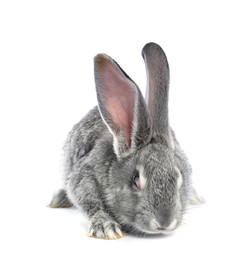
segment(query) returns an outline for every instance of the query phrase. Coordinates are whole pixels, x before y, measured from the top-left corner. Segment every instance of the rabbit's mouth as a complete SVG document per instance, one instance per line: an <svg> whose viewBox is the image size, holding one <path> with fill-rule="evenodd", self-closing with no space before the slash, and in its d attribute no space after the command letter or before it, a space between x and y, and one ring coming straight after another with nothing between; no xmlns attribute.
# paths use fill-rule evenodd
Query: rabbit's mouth
<svg viewBox="0 0 252 260"><path fill-rule="evenodd" d="M152 219L149 225L145 225L142 223L136 223L135 228L136 229L143 233L155 235L156 234L169 234L173 232L178 226L179 224L177 220L178 219L174 219L170 224L166 226L162 226L154 219Z"/></svg>
<svg viewBox="0 0 252 260"><path fill-rule="evenodd" d="M170 224L166 226L161 226L155 219L152 224L151 222L152 230L154 230L158 233L170 233L174 231L178 225L178 223L177 219L174 219Z"/></svg>
<svg viewBox="0 0 252 260"><path fill-rule="evenodd" d="M157 221L153 220L155 221L154 224L154 229L155 229L159 232L163 232L167 233L168 231L168 233L174 231L176 228L178 223L177 219L175 219L167 226L160 226L160 225Z"/></svg>

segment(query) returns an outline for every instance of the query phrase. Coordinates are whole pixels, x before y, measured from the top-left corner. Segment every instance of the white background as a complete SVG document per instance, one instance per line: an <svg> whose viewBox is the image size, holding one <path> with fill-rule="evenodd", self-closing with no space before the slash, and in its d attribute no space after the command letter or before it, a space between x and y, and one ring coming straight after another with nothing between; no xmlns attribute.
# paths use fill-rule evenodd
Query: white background
<svg viewBox="0 0 252 260"><path fill-rule="evenodd" d="M252 64L252 9L249 1L158 1L93 1L8 1L0 2L0 179L1 212L0 217L0 259L108 259L186 259L252 259L251 246L252 217L251 202L252 160L251 156L252 138L251 112ZM76 210L50 209L46 207L52 194L60 185L60 157L62 144L69 130L96 102L93 74L93 57L100 52L106 53L115 59L140 87L144 93L146 84L145 69L141 54L142 47L149 41L155 41L163 47L169 60L171 75L170 100L170 122L193 166L195 187L206 200L206 204L189 212L186 217L185 224L170 237L145 239L128 236L115 242L87 238L88 220Z"/></svg>

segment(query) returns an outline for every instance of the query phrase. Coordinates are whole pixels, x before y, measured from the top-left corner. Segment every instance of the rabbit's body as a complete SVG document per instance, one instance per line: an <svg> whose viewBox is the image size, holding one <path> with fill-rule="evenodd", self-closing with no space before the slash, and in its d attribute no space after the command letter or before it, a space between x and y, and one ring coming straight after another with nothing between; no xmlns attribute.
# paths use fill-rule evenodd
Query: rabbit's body
<svg viewBox="0 0 252 260"><path fill-rule="evenodd" d="M90 195L92 199L92 204L96 194L102 195L102 192L106 186L108 181L108 176L110 167L115 158L115 155L113 151L112 136L103 122L97 107L95 107L78 123L73 128L69 134L64 147L64 176L65 188L70 199L75 206L82 208L86 202L81 202L82 199L87 201ZM89 210L93 210L94 206L91 207L84 210L89 216ZM78 193L84 194L78 198ZM95 202L100 205L101 198L99 198L99 202ZM87 188L87 183L91 185ZM98 192L95 194L95 189Z"/></svg>
<svg viewBox="0 0 252 260"><path fill-rule="evenodd" d="M168 124L168 100L169 70L167 61L164 53L158 45L150 42L143 50L143 54L146 64L148 79L148 90L146 104L139 89L121 68L109 57L103 54L97 55L95 59L95 75L99 110L96 106L77 124L73 128L69 134L64 147L64 162L65 170L64 177L65 189L69 202L62 190L54 198L51 204L52 207L59 205L74 205L87 214L91 222L90 234L102 238L115 238L122 235L121 230L130 232L143 233L159 233L173 231L181 222L183 213L189 198L191 169L187 159Z"/></svg>

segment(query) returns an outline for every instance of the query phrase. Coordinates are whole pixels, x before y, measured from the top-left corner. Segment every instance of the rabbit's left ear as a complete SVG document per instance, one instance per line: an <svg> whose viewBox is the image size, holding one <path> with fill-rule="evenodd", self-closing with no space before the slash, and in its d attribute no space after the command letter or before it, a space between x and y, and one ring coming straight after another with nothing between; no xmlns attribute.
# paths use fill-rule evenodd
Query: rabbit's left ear
<svg viewBox="0 0 252 260"><path fill-rule="evenodd" d="M113 136L114 140L114 150L118 157L123 157L140 148L150 141L151 135L151 124L149 114L144 100L140 91L136 85L120 67L115 61L105 54L99 54L94 58L95 74L95 79L97 96L100 113L103 119Z"/></svg>
<svg viewBox="0 0 252 260"><path fill-rule="evenodd" d="M147 79L146 101L149 111L153 126L153 137L158 140L162 140L162 142L164 137L169 144L169 132L168 109L169 87L169 78L170 80L169 67L168 62L165 54L161 47L155 43L149 43L144 46L142 51L142 55L144 59L146 67Z"/></svg>

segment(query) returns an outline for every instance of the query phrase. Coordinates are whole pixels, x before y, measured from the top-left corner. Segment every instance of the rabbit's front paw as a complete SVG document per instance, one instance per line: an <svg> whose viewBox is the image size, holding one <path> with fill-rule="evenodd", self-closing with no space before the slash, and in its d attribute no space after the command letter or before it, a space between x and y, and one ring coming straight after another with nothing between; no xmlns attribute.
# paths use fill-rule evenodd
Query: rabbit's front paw
<svg viewBox="0 0 252 260"><path fill-rule="evenodd" d="M103 239L118 239L123 237L119 224L117 223L109 217L106 213L102 212L97 212L91 219L91 224L88 235L91 237L93 237Z"/></svg>

